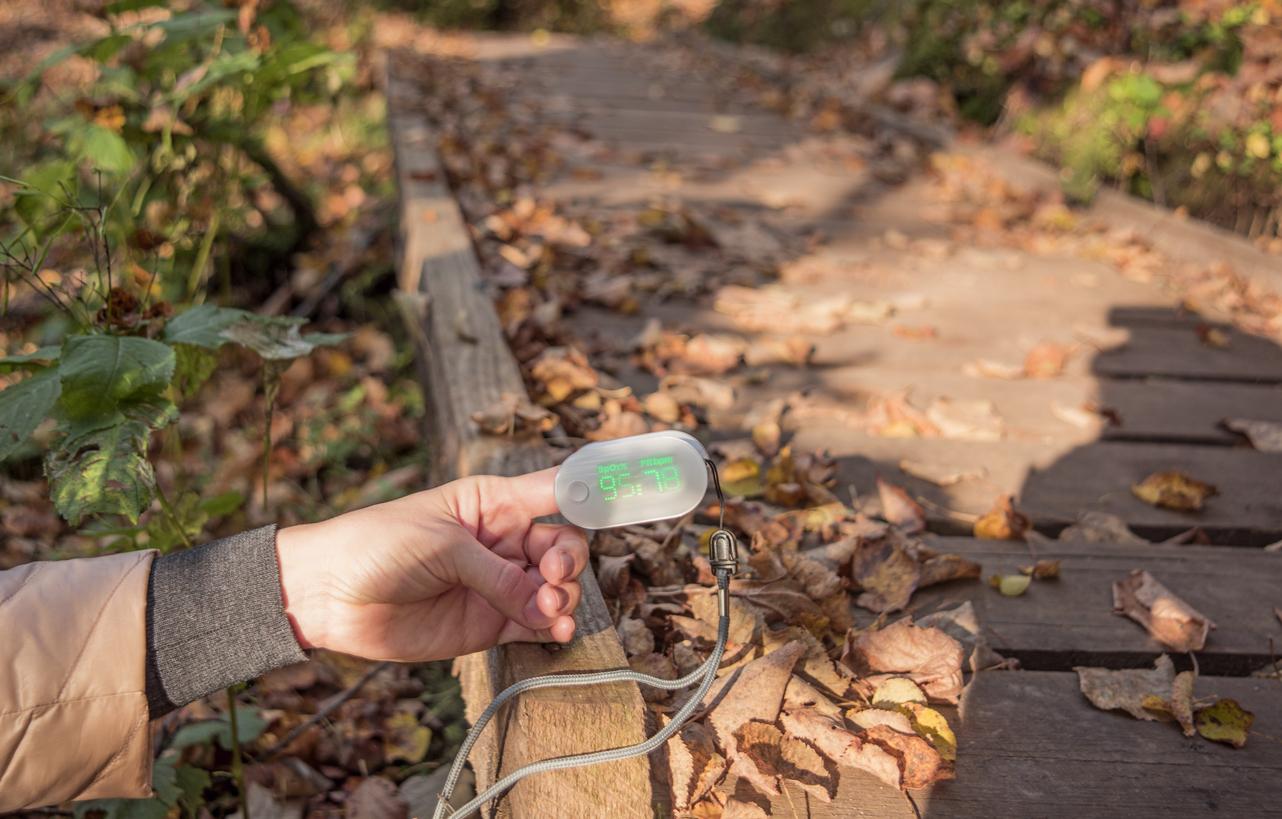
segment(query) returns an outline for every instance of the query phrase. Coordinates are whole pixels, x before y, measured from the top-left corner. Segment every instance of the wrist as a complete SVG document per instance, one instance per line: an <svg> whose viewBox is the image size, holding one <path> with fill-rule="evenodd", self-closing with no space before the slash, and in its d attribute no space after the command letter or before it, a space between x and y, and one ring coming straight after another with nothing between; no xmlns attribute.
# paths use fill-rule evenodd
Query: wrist
<svg viewBox="0 0 1282 819"><path fill-rule="evenodd" d="M276 540L276 548L281 584L281 597L286 617L300 646L305 649L325 648L326 620L323 589L317 559L310 532L314 525L301 525L278 530Z"/></svg>

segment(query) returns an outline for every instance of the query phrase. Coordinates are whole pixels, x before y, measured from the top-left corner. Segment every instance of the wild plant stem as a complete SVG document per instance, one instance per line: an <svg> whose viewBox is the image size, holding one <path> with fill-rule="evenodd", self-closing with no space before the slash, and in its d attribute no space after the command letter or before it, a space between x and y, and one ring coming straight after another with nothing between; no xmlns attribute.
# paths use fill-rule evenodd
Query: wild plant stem
<svg viewBox="0 0 1282 819"><path fill-rule="evenodd" d="M198 250L198 254L188 275L187 294L189 300L195 301L199 290L204 284L206 280L205 271L208 265L213 243L220 228L221 212L214 210Z"/></svg>
<svg viewBox="0 0 1282 819"><path fill-rule="evenodd" d="M167 498L162 487L157 482L156 487L157 497L163 510L178 533L184 547L190 549L192 545L178 516Z"/></svg>
<svg viewBox="0 0 1282 819"><path fill-rule="evenodd" d="M232 749L232 774L237 786L242 808L242 819L251 819L248 793L246 788L238 727L238 718L236 708L235 686L226 688L228 701L230 730Z"/></svg>

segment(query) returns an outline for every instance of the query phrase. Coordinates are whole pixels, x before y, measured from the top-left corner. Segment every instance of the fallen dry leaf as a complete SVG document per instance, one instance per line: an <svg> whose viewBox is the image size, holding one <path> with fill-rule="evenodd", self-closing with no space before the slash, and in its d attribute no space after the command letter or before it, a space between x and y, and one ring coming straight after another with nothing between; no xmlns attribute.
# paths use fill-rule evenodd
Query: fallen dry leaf
<svg viewBox="0 0 1282 819"><path fill-rule="evenodd" d="M1196 732L1193 709L1193 694L1196 675L1194 671L1185 671L1176 674L1171 686L1170 696L1166 698L1156 694L1149 694L1142 699L1141 705L1147 711L1166 716L1176 721L1180 726L1185 736L1193 736Z"/></svg>
<svg viewBox="0 0 1282 819"><path fill-rule="evenodd" d="M1200 323L1194 328L1197 336L1202 343L1207 346L1218 349L1228 349L1231 345L1231 336L1224 330L1204 323Z"/></svg>
<svg viewBox="0 0 1282 819"><path fill-rule="evenodd" d="M1053 579L1059 579L1061 570L1061 560L1055 559L1041 559L1030 565L1020 567L1021 573L1030 576L1034 579L1042 580Z"/></svg>
<svg viewBox="0 0 1282 819"><path fill-rule="evenodd" d="M1123 545L1149 545L1150 542L1134 534L1120 517L1106 513L1093 511L1082 513L1075 522L1060 532L1058 540L1067 542L1100 543Z"/></svg>
<svg viewBox="0 0 1282 819"><path fill-rule="evenodd" d="M897 788L902 785L902 775L899 763L895 756L874 743L866 742L844 725L839 719L812 709L803 708L784 712L780 717L780 723L789 735L809 742L832 761L843 767L851 767L866 771L887 784Z"/></svg>
<svg viewBox="0 0 1282 819"><path fill-rule="evenodd" d="M1124 579L1113 584L1114 611L1130 618L1143 625L1154 639L1173 650L1181 652L1198 651L1204 647L1210 629L1216 625L1175 595L1146 571L1134 570Z"/></svg>
<svg viewBox="0 0 1282 819"><path fill-rule="evenodd" d="M1243 419L1226 419L1223 423L1230 430L1244 435L1249 441L1254 449L1264 452L1277 453L1282 452L1282 423L1271 421Z"/></svg>
<svg viewBox="0 0 1282 819"><path fill-rule="evenodd" d="M708 719L723 749L731 749L734 734L742 725L751 720L773 722L778 716L793 667L806 650L804 644L798 641L790 643L736 670L715 684L704 699L704 706L713 706Z"/></svg>
<svg viewBox="0 0 1282 819"><path fill-rule="evenodd" d="M998 590L1003 596L1016 597L1023 595L1031 584L1031 576L1024 574L1015 574L1013 575L992 575L989 580L989 585Z"/></svg>
<svg viewBox="0 0 1282 819"><path fill-rule="evenodd" d="M882 507L882 516L906 534L913 534L923 531L926 523L923 509L905 490L878 477L876 483Z"/></svg>
<svg viewBox="0 0 1282 819"><path fill-rule="evenodd" d="M765 484L763 479L761 463L755 459L746 457L736 459L722 465L719 470L721 486L726 494L733 497L757 497L765 493Z"/></svg>
<svg viewBox="0 0 1282 819"><path fill-rule="evenodd" d="M968 363L963 366L963 373L971 377L1007 380L1017 380L1025 377L1025 368L1021 365L1016 365L984 359L979 359Z"/></svg>
<svg viewBox="0 0 1282 819"><path fill-rule="evenodd" d="M1219 494L1216 487L1193 478L1179 471L1172 470L1152 474L1139 483L1131 487L1133 494L1141 500L1154 506L1179 511L1195 512L1201 510L1206 499Z"/></svg>
<svg viewBox="0 0 1282 819"><path fill-rule="evenodd" d="M781 780L786 780L799 786L822 801L830 802L836 791L837 773L834 766L811 744L786 734L771 721L751 720L742 724L734 733L731 769L764 793L779 795Z"/></svg>
<svg viewBox="0 0 1282 819"><path fill-rule="evenodd" d="M901 710L906 711L910 717L913 730L932 744L944 760L951 762L956 761L957 747L957 737L944 716L938 711L920 703L910 702L902 705Z"/></svg>
<svg viewBox="0 0 1282 819"><path fill-rule="evenodd" d="M880 706L852 709L846 712L845 716L848 721L862 729L866 729L881 725L903 733L913 733L912 722L907 715L897 710L895 705L889 704L884 707ZM922 701L925 702L925 696L921 693Z"/></svg>
<svg viewBox="0 0 1282 819"><path fill-rule="evenodd" d="M348 797L344 806L344 813L347 819L407 819L410 807L401 796L396 786L389 780L376 776L372 776L364 779Z"/></svg>
<svg viewBox="0 0 1282 819"><path fill-rule="evenodd" d="M921 565L897 542L889 537L878 540L863 540L858 543L851 564L851 577L861 592L855 601L859 606L878 613L897 611L907 606L920 581Z"/></svg>
<svg viewBox="0 0 1282 819"><path fill-rule="evenodd" d="M910 702L923 704L927 702L926 694L916 682L906 677L890 677L879 683L874 690L871 697L872 705L880 707L895 706Z"/></svg>
<svg viewBox="0 0 1282 819"><path fill-rule="evenodd" d="M521 397L511 394L504 394L498 401L482 410L473 413L471 419L484 433L494 435L508 435L525 431L547 432L556 426L557 420L555 415L543 408L531 405Z"/></svg>
<svg viewBox="0 0 1282 819"><path fill-rule="evenodd" d="M1021 540L1031 525L1030 520L1014 506L1013 496L1006 495L999 498L991 510L974 523L973 532L976 538L992 540Z"/></svg>
<svg viewBox="0 0 1282 819"><path fill-rule="evenodd" d="M948 487L969 480L983 478L987 471L981 467L973 468L949 466L930 463L902 460L898 463L900 469L907 474L941 487Z"/></svg>
<svg viewBox="0 0 1282 819"><path fill-rule="evenodd" d="M1249 730L1254 720L1254 714L1242 708L1236 700L1224 698L1210 706L1197 711L1195 717L1197 732L1206 739L1230 745L1236 748L1243 748L1246 742Z"/></svg>
<svg viewBox="0 0 1282 819"><path fill-rule="evenodd" d="M934 399L926 411L926 417L939 431L942 436L950 439L980 441L999 441L1004 435L1004 424L1002 418L997 414L994 404L987 400L957 400L945 397Z"/></svg>
<svg viewBox="0 0 1282 819"><path fill-rule="evenodd" d="M1079 675L1079 689L1095 707L1104 710L1123 710L1139 720L1154 721L1161 718L1143 706L1146 696L1154 695L1165 700L1169 698L1175 676L1174 666L1169 656L1161 655L1155 662L1153 670L1135 669L1111 670L1102 668L1078 667L1074 669Z"/></svg>
<svg viewBox="0 0 1282 819"><path fill-rule="evenodd" d="M713 733L703 723L691 722L682 727L677 735L667 742L670 779L674 801L673 808L681 812L705 796L721 777L726 768L726 759L718 752Z"/></svg>
<svg viewBox="0 0 1282 819"><path fill-rule="evenodd" d="M858 675L865 677L875 674L910 676L933 700L955 703L959 700L962 684L962 649L959 643L940 629L914 626L910 618L904 618L884 628L848 633L841 661ZM871 677L868 682L875 686L879 680Z"/></svg>
<svg viewBox="0 0 1282 819"><path fill-rule="evenodd" d="M897 759L902 770L902 789L915 789L927 787L935 782L953 778L953 772L951 766L929 741L913 733L901 733L881 724L865 730L864 735L865 740L889 750Z"/></svg>
<svg viewBox="0 0 1282 819"><path fill-rule="evenodd" d="M1061 375L1072 351L1071 346L1052 342L1042 342L1033 347L1026 356L1023 369L1025 375L1030 378L1039 379L1045 379L1054 378Z"/></svg>

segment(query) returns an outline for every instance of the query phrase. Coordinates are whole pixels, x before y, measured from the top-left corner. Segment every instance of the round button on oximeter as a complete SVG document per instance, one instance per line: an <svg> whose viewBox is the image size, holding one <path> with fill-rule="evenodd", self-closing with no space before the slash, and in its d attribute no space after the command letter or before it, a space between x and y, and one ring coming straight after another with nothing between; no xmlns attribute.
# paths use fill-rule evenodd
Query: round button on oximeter
<svg viewBox="0 0 1282 819"><path fill-rule="evenodd" d="M661 431L585 445L564 461L557 472L554 490L559 509L568 521L584 529L599 529L637 524L680 517L695 508L705 495L708 483L707 452L697 439L685 432Z"/></svg>

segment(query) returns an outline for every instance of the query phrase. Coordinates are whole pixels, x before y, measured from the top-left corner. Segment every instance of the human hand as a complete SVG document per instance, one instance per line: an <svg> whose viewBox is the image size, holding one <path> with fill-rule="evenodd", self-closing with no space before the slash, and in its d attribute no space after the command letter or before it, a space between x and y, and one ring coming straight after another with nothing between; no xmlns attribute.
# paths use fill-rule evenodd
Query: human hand
<svg viewBox="0 0 1282 819"><path fill-rule="evenodd" d="M555 468L514 478L472 477L317 523L284 528L276 536L285 611L303 648L323 648L378 660L425 661L453 657L509 642L569 642L576 628L572 615L582 594L577 578L588 563L588 547L584 534L574 526L533 523L533 518L557 513L553 492Z"/></svg>

